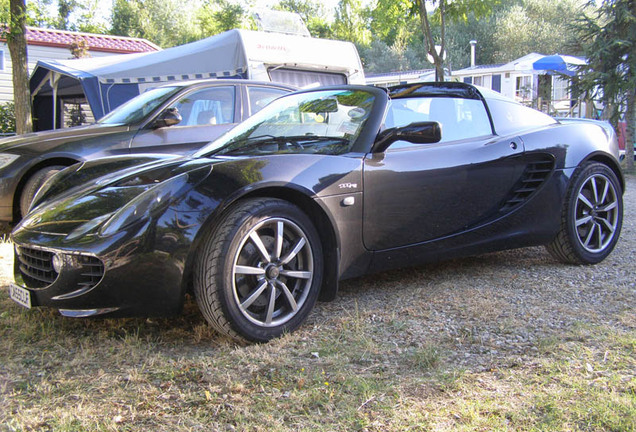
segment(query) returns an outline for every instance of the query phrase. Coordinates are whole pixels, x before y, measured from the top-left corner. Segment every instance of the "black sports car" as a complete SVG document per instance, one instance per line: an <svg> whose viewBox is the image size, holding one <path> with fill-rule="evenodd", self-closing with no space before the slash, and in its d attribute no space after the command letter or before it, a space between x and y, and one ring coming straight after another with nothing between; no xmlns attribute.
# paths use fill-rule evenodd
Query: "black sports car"
<svg viewBox="0 0 636 432"><path fill-rule="evenodd" d="M86 162L69 167L49 180L36 195L33 209L12 234L16 252L15 283L11 287L11 298L26 306L51 306L67 316L165 315L180 311L186 292L192 290L205 318L219 331L239 340L265 341L299 327L318 298L329 300L335 297L339 280L395 267L505 249L544 244L558 260L576 264L594 264L608 256L619 238L622 222L624 180L617 161L618 149L614 134L595 124L562 124L545 115L490 92L461 83L429 83L398 86L385 90L363 86L343 86L301 91L283 97L190 157L128 156Z"/></svg>

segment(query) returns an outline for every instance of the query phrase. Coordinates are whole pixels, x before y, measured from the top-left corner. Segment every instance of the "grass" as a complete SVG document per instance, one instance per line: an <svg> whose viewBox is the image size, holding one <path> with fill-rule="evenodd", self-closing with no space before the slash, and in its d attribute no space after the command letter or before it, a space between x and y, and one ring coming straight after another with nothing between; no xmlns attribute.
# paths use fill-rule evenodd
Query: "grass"
<svg viewBox="0 0 636 432"><path fill-rule="evenodd" d="M479 325L456 325L449 317L445 334L429 328L443 301L458 291L452 282L479 275L484 262L462 261L444 265L437 273L431 268L393 272L348 283L338 302L320 305L300 331L267 344L240 347L217 336L205 323L191 300L182 316L168 319L72 320L45 309L24 310L10 302L6 290L0 291L0 431L432 431L636 431L636 319L629 305L613 318L615 325L582 322L535 342L536 351L520 353L502 348L489 367L466 366L457 356L485 345ZM513 335L523 319L511 317L502 320L498 314L505 304L492 288L465 299L453 313L476 322L486 322L503 336ZM0 244L0 286L9 284L11 245Z"/></svg>

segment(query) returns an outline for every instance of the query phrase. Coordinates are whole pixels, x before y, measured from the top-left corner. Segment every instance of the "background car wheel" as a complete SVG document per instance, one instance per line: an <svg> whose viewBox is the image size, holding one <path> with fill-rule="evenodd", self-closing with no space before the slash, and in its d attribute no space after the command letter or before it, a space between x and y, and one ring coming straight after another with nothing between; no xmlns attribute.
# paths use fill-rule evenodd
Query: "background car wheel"
<svg viewBox="0 0 636 432"><path fill-rule="evenodd" d="M623 210L622 192L620 184L614 172L605 165L597 162L590 162L581 166L575 173L568 191L563 212L560 232L555 239L547 248L552 255L563 262L577 264L594 264L600 262L610 254L618 240L622 226Z"/></svg>
<svg viewBox="0 0 636 432"><path fill-rule="evenodd" d="M31 175L23 187L20 197L20 209L21 217L24 217L28 212L31 203L36 193L46 180L58 172L67 167L58 165L42 168Z"/></svg>
<svg viewBox="0 0 636 432"><path fill-rule="evenodd" d="M322 281L323 263L321 243L316 230L310 220L299 208L288 202L276 199L249 199L235 206L205 238L195 263L194 290L197 302L206 320L218 331L236 340L263 342L295 330L306 318L316 301Z"/></svg>

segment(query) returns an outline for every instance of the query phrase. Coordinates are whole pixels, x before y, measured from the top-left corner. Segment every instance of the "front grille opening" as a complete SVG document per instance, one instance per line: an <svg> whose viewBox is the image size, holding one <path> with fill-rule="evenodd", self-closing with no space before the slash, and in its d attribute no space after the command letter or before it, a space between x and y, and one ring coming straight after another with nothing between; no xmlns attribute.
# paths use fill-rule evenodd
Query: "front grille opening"
<svg viewBox="0 0 636 432"><path fill-rule="evenodd" d="M81 267L80 280L77 285L81 288L91 288L101 281L101 280L104 275L104 265L98 258L90 256L82 256L77 257L78 263Z"/></svg>
<svg viewBox="0 0 636 432"><path fill-rule="evenodd" d="M58 278L58 274L54 269L52 264L55 253L21 246L17 246L16 250L19 268L24 284L29 288L44 288L52 284ZM65 254L63 259L64 265L60 272L64 273L65 281L69 283L68 288L75 290L79 289L84 290L89 289L97 285L102 279L104 275L104 263L96 257L83 255L75 255Z"/></svg>
<svg viewBox="0 0 636 432"><path fill-rule="evenodd" d="M24 247L17 247L17 257L19 261L19 269L22 275L23 280L27 287L36 288L43 288L53 283L59 275L53 268L52 258L55 253Z"/></svg>

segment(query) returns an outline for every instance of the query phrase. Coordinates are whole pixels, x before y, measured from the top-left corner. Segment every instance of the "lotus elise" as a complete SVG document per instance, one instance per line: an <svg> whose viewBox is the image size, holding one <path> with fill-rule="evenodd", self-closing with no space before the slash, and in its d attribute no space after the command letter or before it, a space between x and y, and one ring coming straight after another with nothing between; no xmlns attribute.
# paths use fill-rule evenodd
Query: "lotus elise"
<svg viewBox="0 0 636 432"><path fill-rule="evenodd" d="M543 245L559 261L581 265L598 263L609 255L618 241L622 225L624 180L619 166L617 141L613 131L592 123L562 123L495 93L462 83L425 83L396 86L387 90L364 86L340 86L306 90L286 95L192 155L181 157L142 155L114 157L78 163L51 177L37 193L29 213L11 234L15 247L15 283L10 286L10 296L25 307L48 306L69 317L156 315L178 314L188 292L192 292L206 320L218 331L239 341L266 341L300 327L317 300L334 300L341 280L387 269L506 249Z"/></svg>

